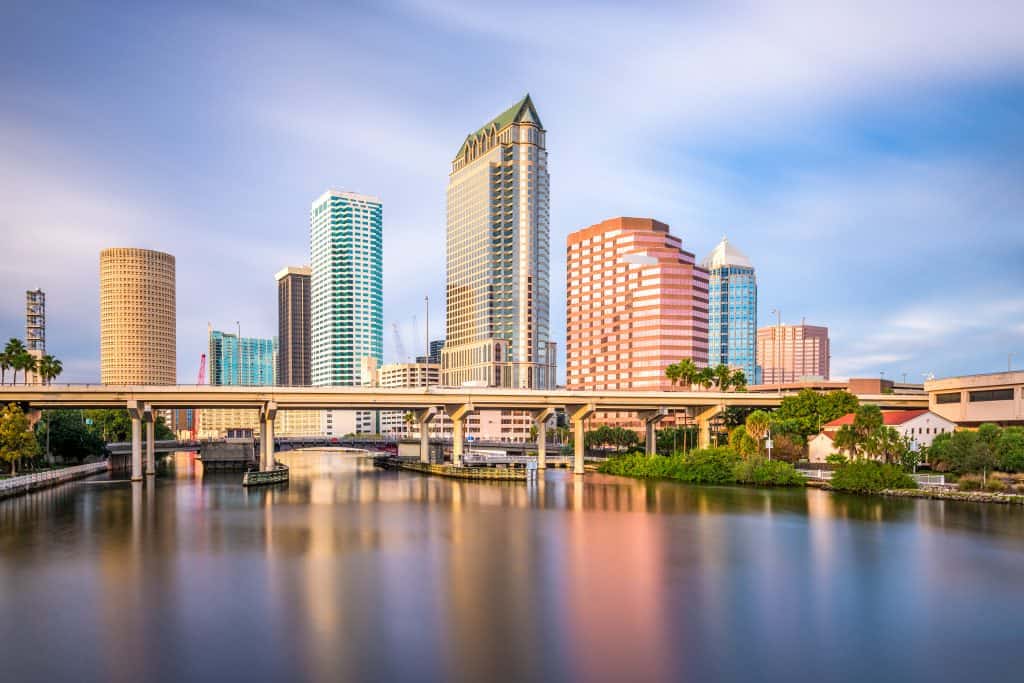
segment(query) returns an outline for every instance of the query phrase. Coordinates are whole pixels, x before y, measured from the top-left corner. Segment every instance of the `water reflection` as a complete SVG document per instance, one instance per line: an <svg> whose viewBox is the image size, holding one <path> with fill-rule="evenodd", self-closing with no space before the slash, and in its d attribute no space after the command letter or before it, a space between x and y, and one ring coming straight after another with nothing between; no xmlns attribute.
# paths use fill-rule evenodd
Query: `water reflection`
<svg viewBox="0 0 1024 683"><path fill-rule="evenodd" d="M935 638L993 638L1016 631L1022 620L1000 606L1024 600L1019 574L1024 562L1024 514L1017 508L835 495L823 492L681 486L551 470L534 484L462 482L375 469L367 458L327 451L279 454L291 466L292 480L287 486L244 490L238 473L205 472L189 453L162 460L158 479L143 484L96 479L0 502L0 611L29 618L0 620L0 654L15 680L177 680L209 678L480 680L724 680L829 678L837 670L868 676L873 658L892 657L892 675L944 677L978 663L974 652L951 655L934 649ZM48 658L34 643L61 642L69 656ZM1009 671L1024 663L1014 649L997 661Z"/></svg>

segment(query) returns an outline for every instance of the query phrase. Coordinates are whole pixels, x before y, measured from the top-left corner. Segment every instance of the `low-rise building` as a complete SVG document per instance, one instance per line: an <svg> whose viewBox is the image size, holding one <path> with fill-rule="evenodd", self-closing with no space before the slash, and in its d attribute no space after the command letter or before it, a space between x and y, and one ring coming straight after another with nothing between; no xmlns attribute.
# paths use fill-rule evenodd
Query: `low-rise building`
<svg viewBox="0 0 1024 683"><path fill-rule="evenodd" d="M1003 373L991 373L927 380L924 387L929 396L929 406L931 410L962 427L976 427L982 423L991 422L1003 426L1024 425L1024 371L1012 371Z"/></svg>
<svg viewBox="0 0 1024 683"><path fill-rule="evenodd" d="M905 410L883 411L883 425L894 428L900 435L911 438L913 448L929 447L937 434L955 431L956 424L931 411L923 410ZM835 436L843 426L852 425L855 417L854 413L850 413L824 425L821 432L809 440L809 461L814 462L825 462L828 456L839 452L834 443Z"/></svg>

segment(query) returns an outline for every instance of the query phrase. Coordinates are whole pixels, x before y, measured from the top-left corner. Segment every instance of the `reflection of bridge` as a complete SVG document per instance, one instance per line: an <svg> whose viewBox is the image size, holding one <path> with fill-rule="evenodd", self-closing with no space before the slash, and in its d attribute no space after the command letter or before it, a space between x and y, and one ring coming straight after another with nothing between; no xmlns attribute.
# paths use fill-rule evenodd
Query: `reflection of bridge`
<svg viewBox="0 0 1024 683"><path fill-rule="evenodd" d="M509 409L529 411L538 427L537 459L540 469L546 466L545 422L557 410L564 410L574 430L574 472L583 474L584 420L596 411L636 412L646 425L646 451L654 452L654 424L673 411L684 411L697 422L700 446L710 443L710 420L729 406L776 408L785 395L758 392L594 392L559 390L550 391L472 388L450 389L433 387L390 389L363 387L270 387L179 385L155 386L84 385L0 387L0 402L22 402L36 408L128 408L132 424L132 478L142 478L142 425L146 432L146 474L155 473L153 428L154 409L191 408L248 408L260 411L261 470L273 468L274 418L278 410L345 409L412 411L421 433L420 461L427 462L429 454L429 422L443 410L452 422L452 463L462 465L465 436L465 419L472 411L487 409ZM886 408L924 408L929 404L927 395L859 395L860 401Z"/></svg>

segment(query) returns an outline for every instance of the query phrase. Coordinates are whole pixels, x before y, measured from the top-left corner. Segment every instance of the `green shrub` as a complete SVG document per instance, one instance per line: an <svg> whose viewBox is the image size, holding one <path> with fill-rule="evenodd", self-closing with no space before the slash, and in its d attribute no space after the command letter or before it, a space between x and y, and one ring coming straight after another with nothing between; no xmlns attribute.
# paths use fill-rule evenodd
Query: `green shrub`
<svg viewBox="0 0 1024 683"><path fill-rule="evenodd" d="M1007 491L1009 487L1005 481L999 478L993 477L989 477L985 486L985 490L992 492L997 492L1001 493Z"/></svg>
<svg viewBox="0 0 1024 683"><path fill-rule="evenodd" d="M845 464L836 469L830 482L834 490L864 493L873 493L888 489L908 489L917 488L915 480L904 472L897 466L866 460L857 460Z"/></svg>
<svg viewBox="0 0 1024 683"><path fill-rule="evenodd" d="M959 490L964 491L976 491L982 489L981 477L977 475L964 475L959 478L957 482Z"/></svg>
<svg viewBox="0 0 1024 683"><path fill-rule="evenodd" d="M725 484L734 483L733 467L741 459L732 449L725 447L693 450L691 452L667 457L633 454L611 458L600 465L598 471L609 474L645 478L662 478L702 484Z"/></svg>
<svg viewBox="0 0 1024 683"><path fill-rule="evenodd" d="M683 467L684 481L703 484L727 484L735 482L733 471L734 465L740 461L740 457L733 449L726 447L711 448L694 450L683 456Z"/></svg>
<svg viewBox="0 0 1024 683"><path fill-rule="evenodd" d="M740 483L762 486L801 486L805 484L805 478L788 463L780 461L755 458L743 461L736 464L733 469L733 475L736 481Z"/></svg>
<svg viewBox="0 0 1024 683"><path fill-rule="evenodd" d="M840 453L832 453L826 457L825 463L838 466L844 464L848 462L848 458L844 455Z"/></svg>

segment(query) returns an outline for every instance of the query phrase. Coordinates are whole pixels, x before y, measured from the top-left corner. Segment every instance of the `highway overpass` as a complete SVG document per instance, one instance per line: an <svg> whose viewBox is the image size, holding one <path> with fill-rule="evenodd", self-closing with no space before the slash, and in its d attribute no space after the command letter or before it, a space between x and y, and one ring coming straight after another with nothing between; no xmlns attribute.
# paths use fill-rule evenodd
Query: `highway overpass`
<svg viewBox="0 0 1024 683"><path fill-rule="evenodd" d="M678 391L661 392L631 391L604 392L478 388L266 387L190 385L133 386L121 385L0 386L0 402L19 402L33 408L127 408L132 420L132 479L142 478L142 429L147 430L146 474L155 474L153 416L156 409L193 408L251 408L260 410L261 470L273 468L273 420L278 410L313 410L334 409L399 410L412 412L420 426L421 440L420 460L426 461L429 451L428 423L443 411L453 423L452 461L455 466L462 465L465 417L476 410L509 409L530 411L538 426L538 468L547 465L543 425L555 410L563 410L572 424L575 437L574 472L583 474L584 420L597 411L636 412L645 422L647 452L654 452L654 424L671 412L685 410L698 424L700 445L710 442L710 420L728 406L772 409L778 406L787 394L756 392ZM927 395L880 394L859 396L860 402L895 409L928 408Z"/></svg>

